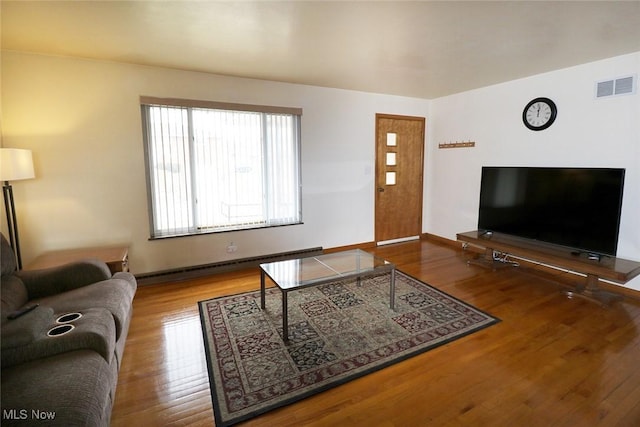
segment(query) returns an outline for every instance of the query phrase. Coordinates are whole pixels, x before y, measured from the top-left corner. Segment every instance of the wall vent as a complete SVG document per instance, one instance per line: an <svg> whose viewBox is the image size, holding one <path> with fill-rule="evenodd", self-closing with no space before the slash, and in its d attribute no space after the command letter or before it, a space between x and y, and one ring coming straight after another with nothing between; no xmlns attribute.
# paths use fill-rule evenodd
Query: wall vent
<svg viewBox="0 0 640 427"><path fill-rule="evenodd" d="M633 76L627 76L616 79L602 81L596 82L596 98L636 94L636 82L637 78L634 74Z"/></svg>

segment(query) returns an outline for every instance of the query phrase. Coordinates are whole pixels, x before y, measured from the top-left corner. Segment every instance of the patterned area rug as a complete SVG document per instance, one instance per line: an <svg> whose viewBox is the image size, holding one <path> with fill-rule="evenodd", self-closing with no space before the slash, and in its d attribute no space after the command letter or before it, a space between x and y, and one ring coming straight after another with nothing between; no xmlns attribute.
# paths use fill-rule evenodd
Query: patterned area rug
<svg viewBox="0 0 640 427"><path fill-rule="evenodd" d="M303 289L289 293L289 343L285 346L282 337L281 291L277 288L267 288L265 311L260 309L260 291L256 291L199 302L216 425L228 426L302 399L398 362L496 323L497 319L418 280L398 271L396 275L396 311L389 309L389 273L362 280L359 286L354 280Z"/></svg>

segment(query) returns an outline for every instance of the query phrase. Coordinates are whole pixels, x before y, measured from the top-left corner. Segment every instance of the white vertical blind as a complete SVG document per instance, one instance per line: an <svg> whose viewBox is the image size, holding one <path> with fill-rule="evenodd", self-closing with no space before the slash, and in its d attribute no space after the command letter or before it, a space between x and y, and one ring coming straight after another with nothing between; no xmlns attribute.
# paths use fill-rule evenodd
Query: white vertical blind
<svg viewBox="0 0 640 427"><path fill-rule="evenodd" d="M148 181L151 207L152 237L160 237L300 223L301 219L300 188L300 118L298 114L243 111L180 106L142 105L145 124L145 141L147 152Z"/></svg>
<svg viewBox="0 0 640 427"><path fill-rule="evenodd" d="M155 107L148 110L149 118L148 125L149 133L148 149L151 165L150 172L153 206L153 215L156 231L169 235L188 233L194 227L189 153L188 109L183 108Z"/></svg>

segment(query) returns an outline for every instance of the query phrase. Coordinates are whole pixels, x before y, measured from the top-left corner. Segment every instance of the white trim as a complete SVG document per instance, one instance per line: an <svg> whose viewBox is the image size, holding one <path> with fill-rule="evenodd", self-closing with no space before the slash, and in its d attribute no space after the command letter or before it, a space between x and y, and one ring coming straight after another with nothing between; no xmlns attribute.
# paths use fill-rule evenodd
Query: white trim
<svg viewBox="0 0 640 427"><path fill-rule="evenodd" d="M172 107L202 108L207 109L218 109L236 111L261 112L275 114L286 114L302 116L303 110L299 107L266 106L262 105L239 104L235 103L211 101L171 98L163 98L147 96L140 96L140 101L141 105L165 106Z"/></svg>
<svg viewBox="0 0 640 427"><path fill-rule="evenodd" d="M410 241L417 240L421 237L417 235L413 236L389 240L377 242L376 245L379 246L397 243L400 243Z"/></svg>

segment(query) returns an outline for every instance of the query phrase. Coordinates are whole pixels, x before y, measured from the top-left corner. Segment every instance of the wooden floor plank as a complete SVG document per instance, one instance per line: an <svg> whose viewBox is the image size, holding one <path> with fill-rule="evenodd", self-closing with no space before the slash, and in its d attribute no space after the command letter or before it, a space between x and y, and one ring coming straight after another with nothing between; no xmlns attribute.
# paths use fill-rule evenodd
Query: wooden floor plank
<svg viewBox="0 0 640 427"><path fill-rule="evenodd" d="M460 249L437 242L423 240L367 249L394 262L401 270L501 319L499 324L297 403L270 412L244 423L249 426L415 426L492 426L505 425L549 426L640 426L640 371L636 368L640 355L640 303L628 298L607 308L579 298L569 299L562 292L572 281L564 273L552 278L515 268L494 271L466 264L470 255ZM259 289L259 273L257 268L186 281L140 287L134 301L134 313L123 359L112 417L112 425L212 426L214 422L197 302L205 299Z"/></svg>

